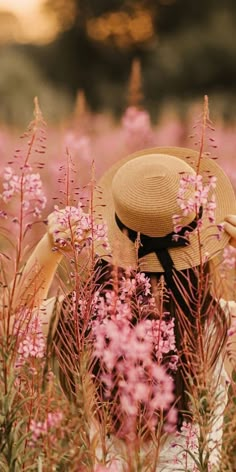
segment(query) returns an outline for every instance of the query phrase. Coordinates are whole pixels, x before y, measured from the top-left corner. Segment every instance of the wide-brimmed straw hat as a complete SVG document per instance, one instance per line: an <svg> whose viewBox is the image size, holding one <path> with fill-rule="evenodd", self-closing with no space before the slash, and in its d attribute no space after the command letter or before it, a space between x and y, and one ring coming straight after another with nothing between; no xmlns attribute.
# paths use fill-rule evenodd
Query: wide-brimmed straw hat
<svg viewBox="0 0 236 472"><path fill-rule="evenodd" d="M236 214L236 201L234 191L229 179L215 160L207 156L202 156L199 164L199 152L190 149L174 147L157 147L137 152L116 163L106 172L98 183L98 187L101 193L97 192L94 203L97 215L101 215L108 227L108 239L111 247L111 251L118 265L125 268L137 266L137 244L134 239L147 236L148 243L150 238L151 243L155 245L156 237L160 241L168 235L171 236L174 229L173 220L173 215L181 215L181 225L189 229L187 245L178 245L170 244L167 249L175 268L181 270L198 266L201 260L206 257L210 259L217 255L228 243L229 237L224 231L220 233L217 226L223 222L226 215L231 214ZM210 191L209 199L214 192L216 202L215 221L212 225L203 207L201 216L192 211L184 217L177 201L177 196L180 186L181 175L196 174L196 172L201 175L205 184L209 182L209 176L216 176L216 188ZM150 250L139 254L139 262L141 270L148 272L165 272L157 252ZM96 251L104 259L112 262L111 258L100 245ZM200 231L200 238L193 222L202 217L202 223Z"/></svg>

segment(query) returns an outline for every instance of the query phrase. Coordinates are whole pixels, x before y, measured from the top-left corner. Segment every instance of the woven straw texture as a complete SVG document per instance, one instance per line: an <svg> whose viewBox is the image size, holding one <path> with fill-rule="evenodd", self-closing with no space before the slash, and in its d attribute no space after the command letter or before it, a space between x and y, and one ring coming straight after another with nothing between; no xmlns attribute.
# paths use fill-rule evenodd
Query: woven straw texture
<svg viewBox="0 0 236 472"><path fill-rule="evenodd" d="M133 154L118 162L109 169L99 181L94 203L97 220L102 217L108 226L108 237L111 248L112 257L104 253L104 249L99 245L96 252L102 257L122 267L136 267L138 262L142 271L151 272L163 272L163 269L155 253L149 254L138 261L137 256L137 247L118 227L115 220L115 212L124 225L132 229L149 236L161 237L173 231L173 215L182 213L176 201L182 173L195 174L199 159L199 152L190 149L173 147L158 147L144 150ZM169 249L175 268L181 270L199 265L201 260L207 256L211 259L219 254L229 241L229 236L223 232L220 236L216 225L223 222L226 215L236 213L236 204L235 193L228 177L214 160L206 156L201 158L199 172L203 176L203 180L206 184L210 175L214 175L217 179L215 192L216 202L216 223L211 225L203 211L203 224L199 234L195 231L189 235L190 244L185 247ZM195 213L181 218L181 224L186 226L196 217ZM191 192L185 196L191 197Z"/></svg>

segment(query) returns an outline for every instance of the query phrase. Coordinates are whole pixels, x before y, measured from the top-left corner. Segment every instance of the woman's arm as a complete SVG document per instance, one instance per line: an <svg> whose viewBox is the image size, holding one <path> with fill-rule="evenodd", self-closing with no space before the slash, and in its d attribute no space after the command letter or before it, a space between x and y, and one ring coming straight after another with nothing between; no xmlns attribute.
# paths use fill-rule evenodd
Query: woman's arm
<svg viewBox="0 0 236 472"><path fill-rule="evenodd" d="M20 277L16 286L14 296L15 301L13 305L17 308L17 305L23 305L32 306L32 299L34 305L37 306L41 305L42 301L47 298L49 290L56 272L63 256L61 252L57 251L53 251L53 241L48 231L39 242L23 268L22 268Z"/></svg>
<svg viewBox="0 0 236 472"><path fill-rule="evenodd" d="M58 226L57 220L53 211L48 217L47 232L38 243L27 261L22 266L18 273L10 285L4 289L0 302L0 317L8 320L8 324L11 317L21 310L22 308L26 307L32 310L40 306L47 297L54 277L63 256L65 248L61 251L60 246L57 242L57 238L68 237L68 228Z"/></svg>
<svg viewBox="0 0 236 472"><path fill-rule="evenodd" d="M47 335L49 322L52 316L55 299L46 300L48 295L49 290L58 267L62 259L63 255L58 251L53 251L53 239L48 231L38 243L28 260L22 267L17 276L8 287L6 286L1 295L0 304L0 336L4 333L8 335L12 332L17 321L23 322L24 314L28 312L21 310L25 308L29 309L29 315L25 314L25 319L28 324L30 315L38 311L41 320L43 332Z"/></svg>

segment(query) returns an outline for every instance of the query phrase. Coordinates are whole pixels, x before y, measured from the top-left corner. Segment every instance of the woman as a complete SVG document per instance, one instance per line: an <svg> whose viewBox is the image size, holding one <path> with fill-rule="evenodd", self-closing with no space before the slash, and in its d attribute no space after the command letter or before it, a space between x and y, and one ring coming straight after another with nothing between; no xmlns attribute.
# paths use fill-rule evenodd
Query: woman
<svg viewBox="0 0 236 472"><path fill-rule="evenodd" d="M117 266L124 271L130 268L143 272L149 276L153 294L158 306L158 284L162 275L170 297L166 303L166 309L175 319L176 343L180 361L178 372L174 377L176 398L179 411L179 430L183 426L185 418L195 414L189 406L189 395L192 391L185 379L194 379L194 389L198 383L193 375L200 372L198 363L193 364L194 350L200 349L197 337L204 332L207 325L207 348L215 342L208 365L211 370L215 370L222 379L222 385L218 382L218 392L223 407L227 399L227 392L221 358L227 332L227 318L214 295L208 288L212 282L209 266L220 254L228 242L236 246L236 205L235 196L229 180L216 162L208 157L199 157L198 153L188 149L174 148L155 148L136 153L117 163L105 173L99 184L102 194L102 201L99 193L95 198L94 204L97 214L101 214L108 226L108 238L112 251L112 259L101 244L96 247L96 253L102 261L102 267ZM40 288L40 299L46 297L57 267L62 257L62 252L52 252L52 247L69 237L69 231L66 227L58 228L53 214L49 218L48 232L40 242L27 264L24 275L29 274L36 261L39 268ZM213 450L217 441L221 442L223 409L217 411L218 421L209 433L209 442L213 441ZM160 470L169 471L177 470L168 462L173 448L168 439L162 450ZM44 329L46 334L54 305L54 298L43 303L46 314L42 315ZM65 320L60 319L55 331L54 341L61 348L61 337ZM96 287L105 283L105 292L110 289L110 278L100 278L96 280ZM180 456L185 446L181 437L177 452ZM212 463L217 463L219 456L212 454ZM199 288L199 280L208 286ZM206 347L202 346L203 359ZM187 463L193 470L194 463ZM186 279L189 286L189 294L186 286ZM222 337L217 339L219 332Z"/></svg>
<svg viewBox="0 0 236 472"><path fill-rule="evenodd" d="M36 266L37 270L40 289L39 294L39 300L45 300L45 305L49 321L52 308L54 302L54 298L46 301L53 279L63 257L65 248L61 252L57 242L61 238L70 238L70 231L68 227L58 224L58 220L54 212L48 216L48 230L36 247L26 265L23 273L22 282L18 289L21 293L21 287L27 284L29 277ZM108 225L108 234L111 233L111 225L115 227L116 232L121 237L117 222L107 220L110 218L110 212L106 213L106 209L110 210L110 205L113 198L111 194L111 182L114 174L120 168L122 164L140 156L147 157L150 153L159 154L170 154L182 158L186 156L186 162L191 164L191 158L194 158L193 167L196 167L199 155L198 153L188 149L178 148L162 148L147 149L131 155L126 159L120 161L111 168L104 176L98 184L102 188L103 196L103 202L107 206L103 209L105 213L104 218ZM215 249L213 256L217 256L227 244L236 247L236 215L233 190L229 180L226 178L225 190L230 192L230 200L227 205L217 217L213 231L215 234L215 225L221 224L224 230L223 237L216 243L218 254ZM160 263L151 262L151 265L147 267L143 266L143 270L147 269L147 272L159 270L163 273L163 268ZM203 161L209 163L214 175L215 166L218 172L219 167L215 165L215 161L205 158ZM132 248L133 243L123 236L121 244L122 249L128 245ZM102 211L102 202L99 200L100 194L97 199L97 204L99 208L99 215ZM114 240L114 249L117 249L117 242L120 238L113 237L113 232L110 237ZM45 318L45 335L48 331L48 322ZM155 254L151 254L145 259L156 259ZM136 255L132 255L132 263L136 265ZM119 260L120 265L126 266L127 263ZM186 254L190 249L189 245L185 250ZM186 264L182 263L179 268L182 269ZM151 207L150 219L153 218ZM104 249L102 249L102 256L104 256ZM54 247L60 250L53 251ZM103 258L110 260L109 256ZM180 213L180 208L175 209ZM75 221L72 228L76 227ZM130 265L130 260L128 260L128 265ZM221 202L218 207L221 208Z"/></svg>

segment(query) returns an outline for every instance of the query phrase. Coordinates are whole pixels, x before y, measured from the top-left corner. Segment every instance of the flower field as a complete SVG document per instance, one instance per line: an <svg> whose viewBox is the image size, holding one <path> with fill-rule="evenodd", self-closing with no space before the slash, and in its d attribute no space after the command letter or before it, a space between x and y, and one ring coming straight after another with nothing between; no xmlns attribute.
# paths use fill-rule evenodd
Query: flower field
<svg viewBox="0 0 236 472"><path fill-rule="evenodd" d="M224 308L226 315L216 319L216 332L211 328L217 314L214 302L208 305L208 336L202 327L201 313L210 283L209 274L200 269L195 305L191 305L187 294L181 291L196 321L197 331L192 331L180 309L185 342L185 362L192 367L186 374L190 420L180 423L175 383L182 358L175 335L176 319L166 309L170 296L161 277L154 295L149 277L137 269L108 268L96 256L97 244L109 251L109 243L106 236L106 222L93 220L93 196L99 189L97 183L104 172L114 163L127 155L145 148L168 146L181 146L201 151L201 147L224 168L236 190L235 150L236 146L236 124L226 124L220 118L213 125L209 117L206 98L203 113L201 104L192 105L182 120L174 111L166 110L156 124L147 111L130 105L118 121L105 114L94 114L82 106L82 96L71 119L59 126L46 125L36 98L33 120L25 132L0 127L0 263L1 342L0 347L0 471L117 472L170 472L232 472L236 470L236 385L234 344L232 340L236 332L235 321L229 321L234 314L236 251L231 245L226 248L220 270L220 280L214 286L214 300L221 302L224 284L227 284L230 302ZM211 175L208 187L204 187L200 178L181 181L178 203L184 215L193 210L186 196L189 184L196 189L198 210L203 206L210 224L214 224L214 199L206 201L209 190L214 190L215 182ZM29 270L27 263L36 247L46 234L52 242L52 256L59 267L50 273L50 281L45 283L44 269L36 258ZM213 358L219 351L231 366L231 377L225 376ZM178 235L180 222L177 216L173 222ZM48 319L48 302L44 299L50 299L52 308ZM197 228L200 239L201 224ZM168 466L163 460L168 455Z"/></svg>

